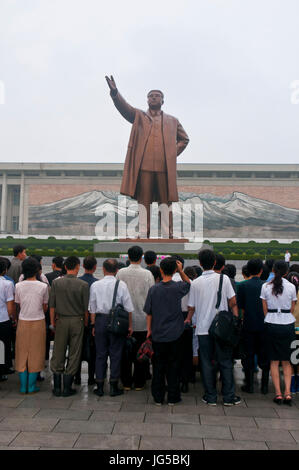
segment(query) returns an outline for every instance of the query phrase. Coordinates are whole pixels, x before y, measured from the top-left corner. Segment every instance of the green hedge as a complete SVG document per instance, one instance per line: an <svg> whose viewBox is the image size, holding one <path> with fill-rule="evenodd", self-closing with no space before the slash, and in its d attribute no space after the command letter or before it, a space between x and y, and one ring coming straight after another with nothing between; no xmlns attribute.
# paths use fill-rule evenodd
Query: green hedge
<svg viewBox="0 0 299 470"><path fill-rule="evenodd" d="M17 239L9 236L4 239L0 239L0 256L9 255L13 254L12 247L18 244L26 245L28 254L38 254L51 257L59 255L64 256L76 255L82 257L93 254L99 257L118 257L120 254L113 252L112 253L100 252L94 253L93 248L95 243L100 243L101 241L96 239L90 240L79 240L75 239L67 240L63 240L53 237L48 237L48 239L37 239L33 236L26 239ZM281 244L274 240L267 243L259 243L255 241L250 241L247 243L237 243L230 240L220 243L214 243L206 239L203 243L212 245L215 252L223 254L226 259L237 260L244 260L254 257L283 259L286 248L292 253L292 261L299 261L299 241L292 242L291 244ZM196 259L198 255L190 253L184 253L184 259Z"/></svg>

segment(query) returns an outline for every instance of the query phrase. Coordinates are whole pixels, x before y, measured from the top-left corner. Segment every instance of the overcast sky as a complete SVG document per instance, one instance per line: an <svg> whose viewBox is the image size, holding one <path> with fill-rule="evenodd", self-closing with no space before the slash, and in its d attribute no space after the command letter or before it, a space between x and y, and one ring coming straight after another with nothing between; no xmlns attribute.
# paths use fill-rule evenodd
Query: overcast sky
<svg viewBox="0 0 299 470"><path fill-rule="evenodd" d="M5 103L0 105L0 161L29 162L124 162L131 125L116 112L104 76L112 73L120 91L130 104L142 109L147 109L146 92L153 88L163 89L165 96L164 111L178 118L190 137L190 144L177 162L220 163L299 163L299 104L292 104L290 84L299 78L299 0L183 0L109 0L0 0L0 85L5 84Z"/></svg>

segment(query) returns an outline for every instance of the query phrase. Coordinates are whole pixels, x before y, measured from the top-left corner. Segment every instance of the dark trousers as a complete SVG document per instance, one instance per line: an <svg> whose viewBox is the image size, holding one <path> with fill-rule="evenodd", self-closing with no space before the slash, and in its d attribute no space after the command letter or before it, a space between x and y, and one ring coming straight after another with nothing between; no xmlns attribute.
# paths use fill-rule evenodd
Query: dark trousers
<svg viewBox="0 0 299 470"><path fill-rule="evenodd" d="M52 331L49 328L50 323L50 319L49 308L45 314L46 328L46 354L45 359L48 360L49 360L50 354L50 346L51 340L55 339L54 338Z"/></svg>
<svg viewBox="0 0 299 470"><path fill-rule="evenodd" d="M224 401L232 401L235 395L235 390L233 372L233 349L230 347L222 346L209 335L198 335L201 368L201 372L206 396L208 402L216 402L217 398L216 381L216 374L215 361L217 361L217 365L221 375L222 385L222 393Z"/></svg>
<svg viewBox="0 0 299 470"><path fill-rule="evenodd" d="M95 340L94 336L90 336L89 348L89 352L88 369L88 376L89 380L94 379L95 374L96 356L96 351ZM82 355L78 370L76 374L76 378L81 379L81 371L82 363L85 359L84 358L84 350L86 346L85 343L85 337L83 340L83 348Z"/></svg>
<svg viewBox="0 0 299 470"><path fill-rule="evenodd" d="M258 362L258 366L263 370L269 370L270 364L267 354L265 336L265 331L256 331L258 332L244 331L243 329L242 335L243 351L244 355L242 359L242 365L245 370L255 370L254 356L257 355Z"/></svg>
<svg viewBox="0 0 299 470"><path fill-rule="evenodd" d="M154 354L152 360L153 369L152 390L152 394L155 401L159 403L163 403L166 389L165 381L167 380L168 392L168 402L173 403L180 401L180 393L179 380L182 337L181 337L175 341L162 343L160 342L152 342Z"/></svg>
<svg viewBox="0 0 299 470"><path fill-rule="evenodd" d="M193 380L194 375L193 368L193 328L186 328L182 336L182 349L181 353L180 374L180 379L182 383L187 383Z"/></svg>
<svg viewBox="0 0 299 470"><path fill-rule="evenodd" d="M5 375L8 369L12 367L11 341L12 337L12 329L13 331L11 320L9 320L4 322L0 322L0 341L2 341L4 345L4 358L0 358L4 360L4 364L0 364L0 375Z"/></svg>
<svg viewBox="0 0 299 470"><path fill-rule="evenodd" d="M107 330L107 326L109 319L109 315L98 314L96 315L95 330L96 356L96 382L102 382L105 380L107 371L107 361L110 356L110 382L116 382L120 378L120 374L122 354L125 342L125 337L118 336L108 332Z"/></svg>
<svg viewBox="0 0 299 470"><path fill-rule="evenodd" d="M124 348L122 356L121 367L121 379L123 386L131 388L134 383L135 388L144 388L146 381L146 363L142 363L137 360L137 353L139 349L142 344L146 339L147 333L145 330L140 332L134 332L132 336L136 339L133 349L129 355L126 351L126 348ZM134 371L132 375L132 366L134 366Z"/></svg>

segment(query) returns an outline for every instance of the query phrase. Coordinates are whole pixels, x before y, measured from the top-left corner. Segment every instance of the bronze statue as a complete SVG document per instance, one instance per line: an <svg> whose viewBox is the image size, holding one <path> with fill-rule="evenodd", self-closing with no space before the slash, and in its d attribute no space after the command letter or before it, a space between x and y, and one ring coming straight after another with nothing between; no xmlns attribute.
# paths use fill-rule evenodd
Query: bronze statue
<svg viewBox="0 0 299 470"><path fill-rule="evenodd" d="M145 207L147 211L146 231L146 238L150 237L150 206L152 202L169 205L173 202L178 201L178 195L176 179L176 158L187 146L189 139L181 124L175 117L165 114L161 109L164 102L164 94L159 90L152 90L147 94L149 108L146 112L135 108L128 104L120 94L112 75L110 78L105 76L110 89L110 94L116 107L125 119L133 124L126 157L120 193L132 197ZM172 215L170 212L169 223L169 238L172 238Z"/></svg>

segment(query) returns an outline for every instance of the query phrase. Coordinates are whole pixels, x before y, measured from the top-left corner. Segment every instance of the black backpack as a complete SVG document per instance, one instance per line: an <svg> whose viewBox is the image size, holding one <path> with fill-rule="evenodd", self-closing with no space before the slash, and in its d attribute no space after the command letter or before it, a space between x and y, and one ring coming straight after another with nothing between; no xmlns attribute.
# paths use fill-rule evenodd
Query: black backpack
<svg viewBox="0 0 299 470"><path fill-rule="evenodd" d="M120 280L117 280L115 285L112 304L112 307L109 313L109 318L107 326L107 331L118 336L127 336L129 327L129 312L126 311L121 304L116 304L116 297L119 284Z"/></svg>
<svg viewBox="0 0 299 470"><path fill-rule="evenodd" d="M209 329L209 334L216 340L224 345L235 347L239 343L240 337L240 327L238 318L235 317L231 311L219 311L216 315ZM220 305L221 301L223 280L223 273L220 276L219 286L217 294L217 302L215 308L218 309Z"/></svg>

